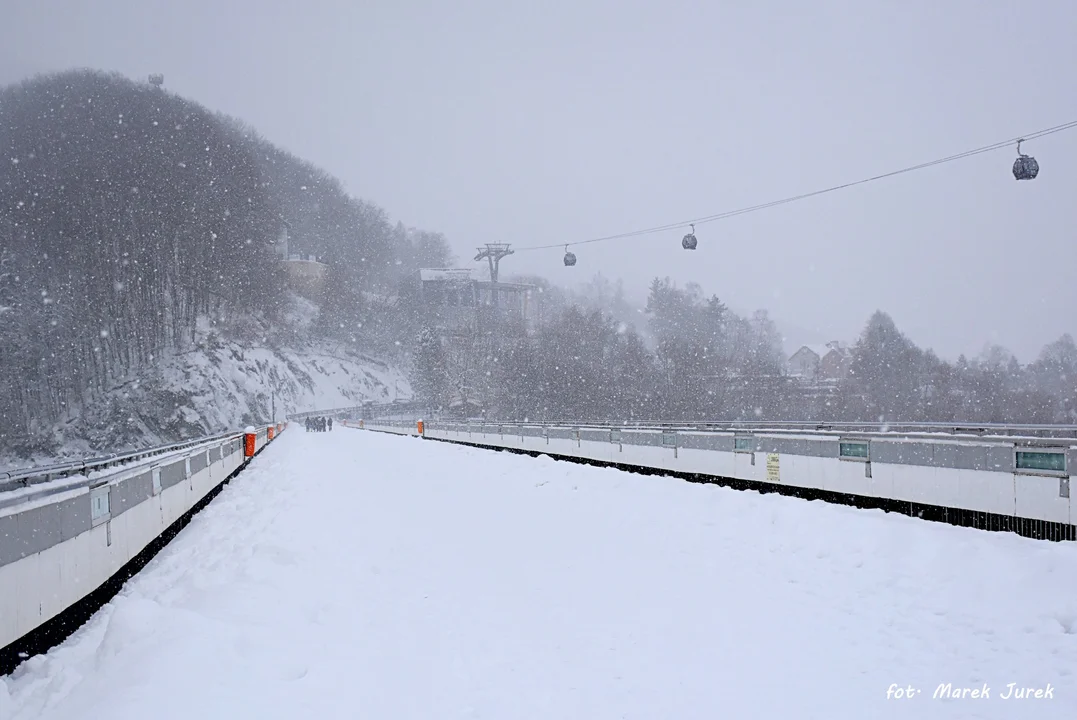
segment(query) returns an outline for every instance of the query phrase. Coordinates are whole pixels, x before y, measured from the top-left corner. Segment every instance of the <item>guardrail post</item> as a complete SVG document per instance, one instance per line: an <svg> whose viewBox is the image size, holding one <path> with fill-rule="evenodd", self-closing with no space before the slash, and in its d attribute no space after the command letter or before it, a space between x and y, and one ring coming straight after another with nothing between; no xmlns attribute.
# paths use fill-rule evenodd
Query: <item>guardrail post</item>
<svg viewBox="0 0 1077 720"><path fill-rule="evenodd" d="M424 432L424 423L422 419L417 420L417 431L419 436L423 436Z"/></svg>
<svg viewBox="0 0 1077 720"><path fill-rule="evenodd" d="M244 431L244 455L247 459L252 458L255 452L255 446L256 432L254 427L248 426Z"/></svg>
<svg viewBox="0 0 1077 720"><path fill-rule="evenodd" d="M267 440L272 441L275 436L276 427L271 425L267 427Z"/></svg>

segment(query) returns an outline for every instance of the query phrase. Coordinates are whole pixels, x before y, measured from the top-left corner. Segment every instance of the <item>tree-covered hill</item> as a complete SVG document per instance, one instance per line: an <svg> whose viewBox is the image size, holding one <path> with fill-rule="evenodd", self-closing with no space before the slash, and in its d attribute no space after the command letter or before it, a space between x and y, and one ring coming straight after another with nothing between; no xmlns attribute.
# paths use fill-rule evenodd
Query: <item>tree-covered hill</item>
<svg viewBox="0 0 1077 720"><path fill-rule="evenodd" d="M356 349L394 348L394 317L372 306L369 297L383 295L419 262L448 261L447 245L440 235L393 226L382 208L349 196L335 178L266 141L244 124L159 88L105 72L77 70L33 78L0 90L0 444L38 437L58 422L68 422L130 376L193 344L200 317L215 322L246 314L272 326L281 324L287 295L279 243L287 229L292 253L313 254L328 266L325 291L334 301L322 304L315 326L323 337L343 338Z"/></svg>

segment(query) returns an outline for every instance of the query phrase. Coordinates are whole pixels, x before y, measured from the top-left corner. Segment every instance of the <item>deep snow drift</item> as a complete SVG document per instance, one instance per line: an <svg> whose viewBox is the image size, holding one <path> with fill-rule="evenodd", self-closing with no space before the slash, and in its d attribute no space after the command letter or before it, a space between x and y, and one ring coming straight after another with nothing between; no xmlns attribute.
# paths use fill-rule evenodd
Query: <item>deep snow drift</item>
<svg viewBox="0 0 1077 720"><path fill-rule="evenodd" d="M1073 718L1077 712L1077 547L928 523L905 517L745 492L343 428L312 435L294 423L103 610L65 644L0 681L0 719L9 720L88 718L537 718L653 718ZM931 699L939 683L991 689L988 699ZM1053 699L1002 699L1010 683L1052 690ZM886 700L891 684L921 690L912 700Z"/></svg>

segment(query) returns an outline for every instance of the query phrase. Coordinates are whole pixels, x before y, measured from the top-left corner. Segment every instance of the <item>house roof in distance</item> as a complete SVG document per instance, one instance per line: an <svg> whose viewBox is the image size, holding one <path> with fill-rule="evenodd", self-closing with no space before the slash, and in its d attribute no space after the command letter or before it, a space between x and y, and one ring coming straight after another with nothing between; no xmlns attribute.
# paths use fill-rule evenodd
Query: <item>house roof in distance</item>
<svg viewBox="0 0 1077 720"><path fill-rule="evenodd" d="M790 359L805 350L812 351L820 360L832 351L836 351L844 355L849 352L849 348L839 341L832 341L825 344L817 344L803 345L794 353L790 357Z"/></svg>
<svg viewBox="0 0 1077 720"><path fill-rule="evenodd" d="M489 272L482 268L424 268L419 270L420 278L423 281L445 281L468 282L485 282L489 281Z"/></svg>

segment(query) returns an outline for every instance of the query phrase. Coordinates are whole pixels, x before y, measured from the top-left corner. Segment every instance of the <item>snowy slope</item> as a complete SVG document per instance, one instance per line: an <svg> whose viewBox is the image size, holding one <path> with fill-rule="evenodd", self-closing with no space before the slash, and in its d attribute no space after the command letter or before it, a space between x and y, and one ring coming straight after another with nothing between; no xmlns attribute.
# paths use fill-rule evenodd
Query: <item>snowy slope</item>
<svg viewBox="0 0 1077 720"><path fill-rule="evenodd" d="M402 374L391 367L360 356L347 356L339 349L325 343L312 343L301 349L228 345L214 349L206 349L171 358L159 369L161 380L156 386L164 391L186 396L189 402L178 410L189 423L221 427L240 427L253 418L270 418L272 404L271 392L275 387L277 418L282 420L288 412L358 405L366 400L389 401L397 395L410 398L410 385Z"/></svg>
<svg viewBox="0 0 1077 720"><path fill-rule="evenodd" d="M129 450L188 439L270 421L275 397L277 419L284 419L288 412L352 406L368 401L384 402L413 396L410 384L399 368L377 359L350 351L344 344L321 340L310 330L318 308L296 296L278 328L251 328L249 319L236 319L230 327L220 327L203 318L191 348L155 360L152 366L115 384L102 397L82 408L52 430L51 446L36 453L17 452L0 446L0 470Z"/></svg>
<svg viewBox="0 0 1077 720"><path fill-rule="evenodd" d="M712 720L719 718L1077 718L1077 548L822 504L350 429L312 435L293 428L259 457L115 599L65 644L0 681L0 717L5 720L251 718L476 718ZM989 699L931 699L937 685L991 687ZM1051 689L1053 699L1003 700L1009 682ZM891 684L921 690L912 700L886 700Z"/></svg>

